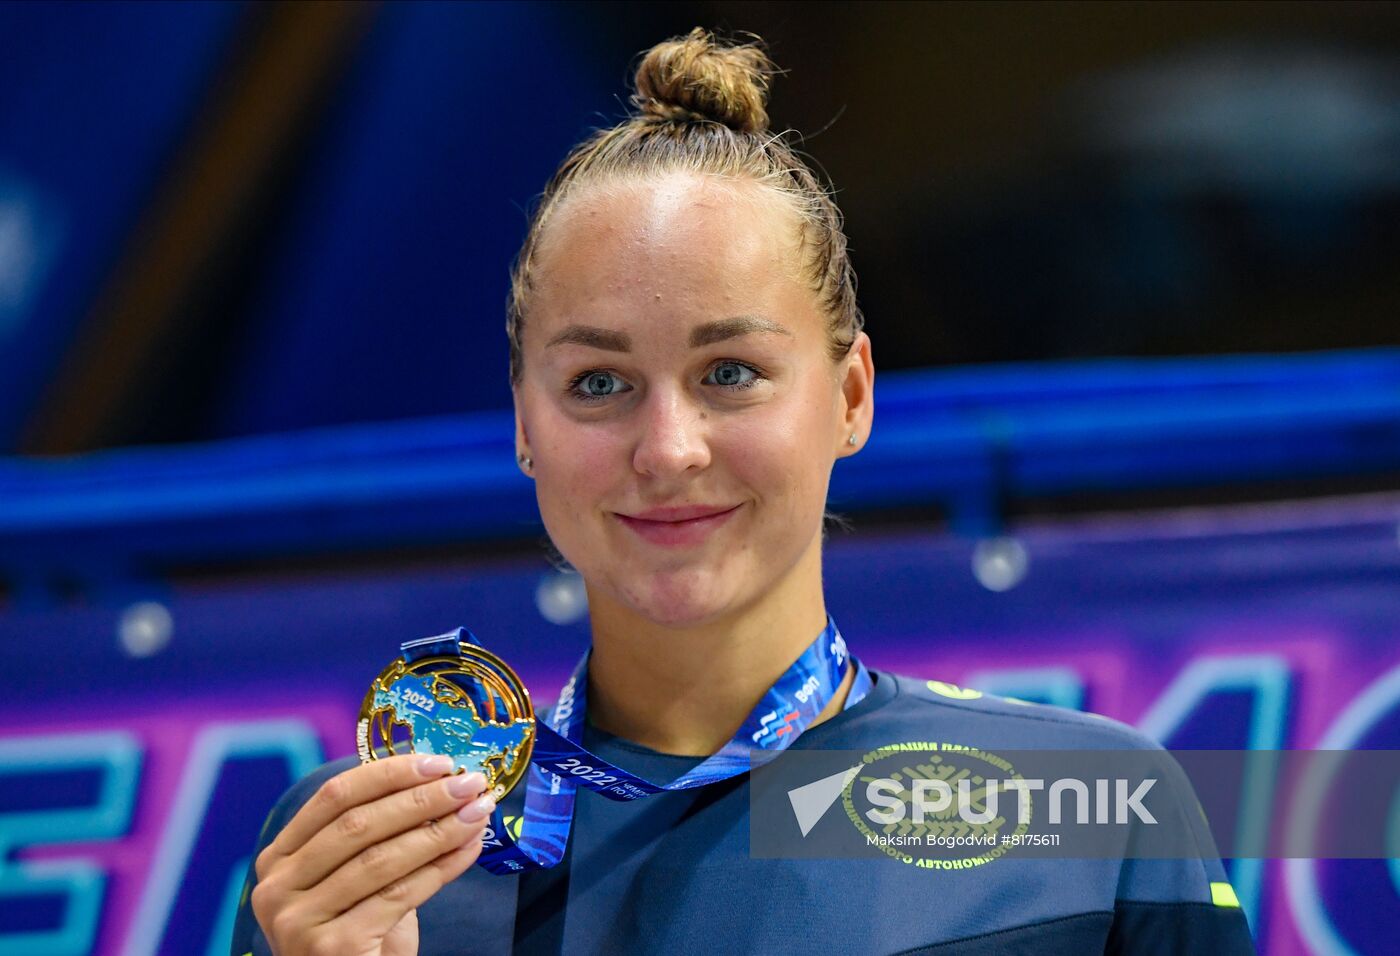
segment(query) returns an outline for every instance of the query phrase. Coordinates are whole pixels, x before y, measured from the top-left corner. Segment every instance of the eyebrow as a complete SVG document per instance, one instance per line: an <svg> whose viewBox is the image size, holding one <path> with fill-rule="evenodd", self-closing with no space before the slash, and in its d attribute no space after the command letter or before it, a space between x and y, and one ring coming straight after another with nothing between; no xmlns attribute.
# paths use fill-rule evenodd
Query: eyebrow
<svg viewBox="0 0 1400 956"><path fill-rule="evenodd" d="M610 351L629 352L631 347L631 340L627 334L591 326L573 324L569 326L547 344L547 348L565 344L573 344Z"/></svg>
<svg viewBox="0 0 1400 956"><path fill-rule="evenodd" d="M791 332L783 326L765 318L754 316L740 316L702 324L691 330L689 342L692 349L751 333L766 333L792 336Z"/></svg>
<svg viewBox="0 0 1400 956"><path fill-rule="evenodd" d="M757 316L739 316L701 324L690 331L689 344L691 348L697 348L752 333L764 333L791 336L791 332L779 323ZM574 344L608 351L627 352L631 351L631 339L627 334L592 326L574 324L569 326L551 340L546 347L567 344Z"/></svg>

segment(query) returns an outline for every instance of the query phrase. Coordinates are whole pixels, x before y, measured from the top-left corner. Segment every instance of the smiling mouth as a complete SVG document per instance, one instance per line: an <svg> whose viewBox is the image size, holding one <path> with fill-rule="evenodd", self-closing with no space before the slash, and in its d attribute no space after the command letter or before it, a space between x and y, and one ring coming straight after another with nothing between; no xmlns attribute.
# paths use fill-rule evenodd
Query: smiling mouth
<svg viewBox="0 0 1400 956"><path fill-rule="evenodd" d="M646 513L652 517L644 518L615 513L620 522L639 537L651 544L668 547L684 547L701 543L714 531L727 522L742 505L736 505L731 508L720 510L700 508L657 509Z"/></svg>

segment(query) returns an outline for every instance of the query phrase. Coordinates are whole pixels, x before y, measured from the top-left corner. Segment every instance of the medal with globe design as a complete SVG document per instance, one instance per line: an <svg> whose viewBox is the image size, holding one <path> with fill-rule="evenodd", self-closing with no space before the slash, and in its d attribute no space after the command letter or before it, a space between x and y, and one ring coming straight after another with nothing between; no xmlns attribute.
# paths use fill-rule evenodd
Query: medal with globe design
<svg viewBox="0 0 1400 956"><path fill-rule="evenodd" d="M528 692L516 674L499 658L474 643L460 641L457 655L432 655L409 661L397 657L372 683L361 706L357 735L358 754L364 762L405 752L451 756L456 773L483 772L489 790L498 801L525 777L536 735L534 715Z"/></svg>

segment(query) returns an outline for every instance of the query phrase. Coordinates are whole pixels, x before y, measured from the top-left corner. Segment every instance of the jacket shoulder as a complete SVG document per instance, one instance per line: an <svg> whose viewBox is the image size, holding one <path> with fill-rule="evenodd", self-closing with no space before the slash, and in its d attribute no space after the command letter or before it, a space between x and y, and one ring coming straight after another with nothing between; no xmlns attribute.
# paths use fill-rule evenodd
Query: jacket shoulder
<svg viewBox="0 0 1400 956"><path fill-rule="evenodd" d="M926 711L929 717L972 721L980 731L997 730L1014 737L1025 739L1027 748L1162 750L1161 744L1142 732L1120 721L1097 714L991 694L943 681L899 675L887 675L893 678L906 708Z"/></svg>

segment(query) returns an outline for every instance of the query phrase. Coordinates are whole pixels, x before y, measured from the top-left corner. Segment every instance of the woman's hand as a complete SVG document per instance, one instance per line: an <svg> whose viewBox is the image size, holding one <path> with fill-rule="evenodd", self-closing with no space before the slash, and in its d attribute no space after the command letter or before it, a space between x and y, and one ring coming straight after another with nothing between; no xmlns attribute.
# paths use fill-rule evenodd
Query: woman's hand
<svg viewBox="0 0 1400 956"><path fill-rule="evenodd" d="M480 773L441 778L452 766L450 757L401 755L355 767L327 781L256 859L257 884L251 895L251 907L275 956L414 956L418 948L416 908L475 863L481 851L483 831L494 805Z"/></svg>

